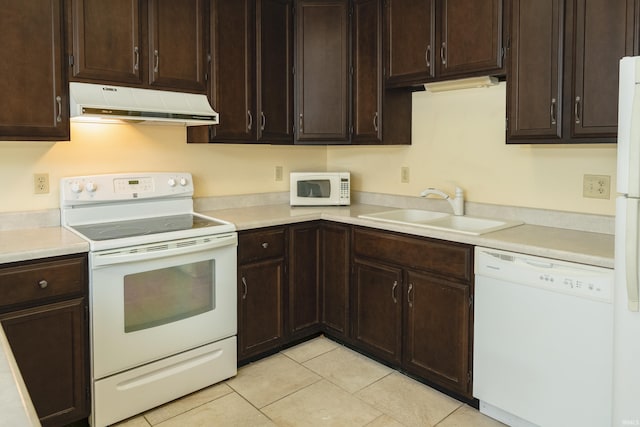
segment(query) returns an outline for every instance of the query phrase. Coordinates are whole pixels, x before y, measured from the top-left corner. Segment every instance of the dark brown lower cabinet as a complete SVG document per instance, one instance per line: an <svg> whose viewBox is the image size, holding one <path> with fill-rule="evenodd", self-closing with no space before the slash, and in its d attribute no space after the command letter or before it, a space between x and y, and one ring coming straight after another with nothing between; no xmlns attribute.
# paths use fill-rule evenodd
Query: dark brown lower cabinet
<svg viewBox="0 0 640 427"><path fill-rule="evenodd" d="M352 338L355 346L380 359L439 386L465 399L471 399L472 359L471 355L472 339L472 246L357 227L353 231L352 321Z"/></svg>
<svg viewBox="0 0 640 427"><path fill-rule="evenodd" d="M315 222L289 226L289 255L288 259L289 271L289 327L290 339L294 340L299 337L307 336L320 330L321 303L320 294L320 224Z"/></svg>
<svg viewBox="0 0 640 427"><path fill-rule="evenodd" d="M404 324L404 345L403 366L409 372L437 383L446 388L462 395L470 395L471 358L470 329L470 286L440 278L417 271L407 270L406 275L406 306Z"/></svg>
<svg viewBox="0 0 640 427"><path fill-rule="evenodd" d="M59 426L88 416L87 383L87 370L84 332L86 327L85 316L85 300L80 298L69 301L32 308L0 316L4 330L36 411L43 426Z"/></svg>
<svg viewBox="0 0 640 427"><path fill-rule="evenodd" d="M322 312L321 321L323 329L327 334L343 340L348 338L350 326L349 318L350 272L350 239L351 227L329 222L325 222L321 227L321 253L320 257L321 271L321 288Z"/></svg>
<svg viewBox="0 0 640 427"><path fill-rule="evenodd" d="M83 254L8 264L0 266L0 321L29 394L41 423L44 427L63 426L87 417L90 411L89 387L88 312L86 295L87 289L87 256Z"/></svg>
<svg viewBox="0 0 640 427"><path fill-rule="evenodd" d="M287 227L277 227L239 233L238 258L238 360L243 361L259 354L269 352L278 348L285 342L285 323L284 300L286 285L285 266Z"/></svg>
<svg viewBox="0 0 640 427"><path fill-rule="evenodd" d="M472 326L472 246L456 243L322 221L304 223L240 232L238 251L238 317L239 361L244 363L321 332L339 340L362 352L424 380L462 399L471 400Z"/></svg>
<svg viewBox="0 0 640 427"><path fill-rule="evenodd" d="M353 338L357 346L374 355L391 363L399 364L401 360L402 340L402 293L402 269L370 262L355 258L353 265L353 307L352 322Z"/></svg>

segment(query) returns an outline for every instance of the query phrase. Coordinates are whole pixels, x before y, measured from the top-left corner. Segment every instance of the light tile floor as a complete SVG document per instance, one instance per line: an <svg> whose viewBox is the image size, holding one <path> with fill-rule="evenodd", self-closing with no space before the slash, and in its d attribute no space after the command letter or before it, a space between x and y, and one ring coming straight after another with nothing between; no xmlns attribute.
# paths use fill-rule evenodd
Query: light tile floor
<svg viewBox="0 0 640 427"><path fill-rule="evenodd" d="M117 424L118 427L180 426L271 427L323 426L348 427L494 427L502 424L481 414L476 410L324 337L319 337L277 354L240 368L236 377L194 393Z"/></svg>

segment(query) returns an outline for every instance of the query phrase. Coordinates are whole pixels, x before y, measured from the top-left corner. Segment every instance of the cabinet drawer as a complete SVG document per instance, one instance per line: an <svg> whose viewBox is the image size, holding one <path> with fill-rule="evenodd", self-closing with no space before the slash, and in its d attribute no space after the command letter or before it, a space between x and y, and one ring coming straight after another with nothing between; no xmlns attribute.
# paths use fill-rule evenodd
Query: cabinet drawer
<svg viewBox="0 0 640 427"><path fill-rule="evenodd" d="M471 280L472 268L472 246L423 238L417 238L391 233L379 232L371 229L354 229L353 242L354 254L378 259L386 263L393 263L403 266L436 273L449 278L455 278L463 280Z"/></svg>
<svg viewBox="0 0 640 427"><path fill-rule="evenodd" d="M238 263L242 264L259 260L278 257L283 257L285 253L286 228L283 227L279 228L240 233L238 239Z"/></svg>
<svg viewBox="0 0 640 427"><path fill-rule="evenodd" d="M0 295L2 295L2 303L0 307L29 303L69 295L83 294L87 280L87 260L85 255L78 257L33 262L0 268Z"/></svg>

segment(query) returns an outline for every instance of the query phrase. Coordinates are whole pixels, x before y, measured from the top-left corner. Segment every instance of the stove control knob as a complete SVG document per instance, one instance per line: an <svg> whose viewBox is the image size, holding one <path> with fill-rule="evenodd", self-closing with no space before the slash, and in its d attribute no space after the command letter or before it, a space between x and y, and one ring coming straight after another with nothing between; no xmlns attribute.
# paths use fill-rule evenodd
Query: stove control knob
<svg viewBox="0 0 640 427"><path fill-rule="evenodd" d="M71 184L71 190L72 192L77 194L82 192L83 188L82 183L77 181L76 181Z"/></svg>
<svg viewBox="0 0 640 427"><path fill-rule="evenodd" d="M175 187L176 183L176 180L174 178L170 178L168 181L168 185L171 187Z"/></svg>
<svg viewBox="0 0 640 427"><path fill-rule="evenodd" d="M187 179L183 177L184 178L180 178L180 182L179 180L180 185L184 187L185 186L188 184L188 180Z"/></svg>
<svg viewBox="0 0 640 427"><path fill-rule="evenodd" d="M93 182L90 181L85 184L85 188L87 191L92 193L96 191L97 189L97 185Z"/></svg>

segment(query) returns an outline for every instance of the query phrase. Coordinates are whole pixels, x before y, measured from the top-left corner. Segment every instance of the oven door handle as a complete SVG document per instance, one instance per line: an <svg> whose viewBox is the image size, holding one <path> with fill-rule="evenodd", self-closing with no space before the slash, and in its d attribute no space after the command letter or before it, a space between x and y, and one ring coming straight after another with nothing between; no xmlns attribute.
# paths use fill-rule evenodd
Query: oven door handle
<svg viewBox="0 0 640 427"><path fill-rule="evenodd" d="M194 253L230 246L237 246L237 233L233 233L216 236L207 236L141 245L118 249L95 252L91 254L92 268L100 267L117 264L137 262Z"/></svg>

